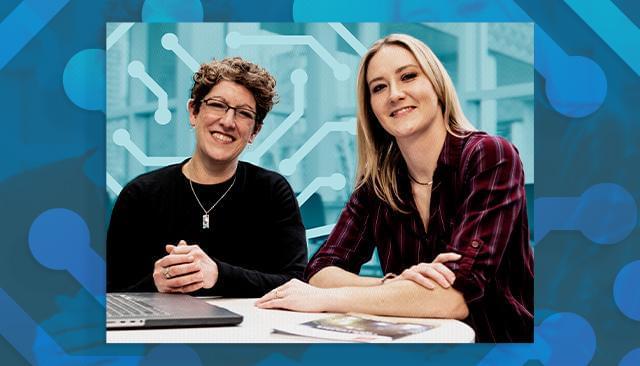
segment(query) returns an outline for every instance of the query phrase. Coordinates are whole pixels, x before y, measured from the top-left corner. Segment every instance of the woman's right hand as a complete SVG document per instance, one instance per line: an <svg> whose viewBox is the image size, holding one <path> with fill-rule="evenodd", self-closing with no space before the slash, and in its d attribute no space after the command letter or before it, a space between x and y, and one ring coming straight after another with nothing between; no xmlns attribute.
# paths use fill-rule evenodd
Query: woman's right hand
<svg viewBox="0 0 640 366"><path fill-rule="evenodd" d="M266 309L283 309L304 312L321 312L328 311L330 302L334 301L329 294L332 289L319 288L308 284L297 279L293 279L269 292L255 302L255 307Z"/></svg>
<svg viewBox="0 0 640 366"><path fill-rule="evenodd" d="M386 283L401 279L410 280L428 289L434 290L437 284L444 288L448 288L455 282L455 274L447 267L443 263L460 260L461 255L453 252L440 253L431 263L420 263L412 266L404 271L398 276L385 282Z"/></svg>
<svg viewBox="0 0 640 366"><path fill-rule="evenodd" d="M194 255L188 251L183 251L176 253L176 248L188 248L187 243L182 239L177 246L166 244L165 249L168 254L154 263L153 279L158 292L165 293L185 293L194 291L201 287L204 280L203 275L196 263L196 259Z"/></svg>

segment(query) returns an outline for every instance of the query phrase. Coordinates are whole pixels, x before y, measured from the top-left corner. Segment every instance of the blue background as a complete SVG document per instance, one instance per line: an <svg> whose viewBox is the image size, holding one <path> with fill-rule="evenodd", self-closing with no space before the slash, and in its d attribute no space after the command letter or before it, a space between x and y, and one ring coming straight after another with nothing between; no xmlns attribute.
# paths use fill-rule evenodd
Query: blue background
<svg viewBox="0 0 640 366"><path fill-rule="evenodd" d="M640 365L640 252L637 225L639 134L637 123L640 95L640 5L635 0L566 1L372 1L186 1L166 0L128 1L8 0L0 3L0 90L3 119L0 136L0 228L2 248L0 259L0 352L3 364L176 364L313 364L365 362L371 364L408 363L549 365L598 364ZM101 304L106 206L105 171L104 59L98 50L105 48L106 22L240 21L338 21L342 22L457 21L526 21L535 22L535 188L536 342L530 345L398 345L390 346L360 345L104 345L104 312ZM84 50L95 50L83 53L84 63L73 58Z"/></svg>

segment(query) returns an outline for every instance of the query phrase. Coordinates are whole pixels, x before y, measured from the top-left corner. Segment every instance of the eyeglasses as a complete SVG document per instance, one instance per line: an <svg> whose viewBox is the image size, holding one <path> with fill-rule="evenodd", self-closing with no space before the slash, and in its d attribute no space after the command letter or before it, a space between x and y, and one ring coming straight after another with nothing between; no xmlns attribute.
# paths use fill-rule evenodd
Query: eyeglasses
<svg viewBox="0 0 640 366"><path fill-rule="evenodd" d="M216 115L221 116L226 114L229 109L233 109L235 113L236 120L243 122L252 122L256 120L256 113L250 109L239 107L233 107L222 101L217 99L209 98L201 101L202 105L210 112Z"/></svg>

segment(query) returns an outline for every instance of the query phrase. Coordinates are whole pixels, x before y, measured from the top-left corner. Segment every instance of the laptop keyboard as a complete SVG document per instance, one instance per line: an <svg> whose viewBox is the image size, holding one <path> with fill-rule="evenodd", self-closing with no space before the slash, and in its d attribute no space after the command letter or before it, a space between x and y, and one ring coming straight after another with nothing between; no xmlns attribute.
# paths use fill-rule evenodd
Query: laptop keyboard
<svg viewBox="0 0 640 366"><path fill-rule="evenodd" d="M130 296L122 294L107 294L107 317L121 317L144 316L158 316L169 315L169 314L154 307L140 300Z"/></svg>

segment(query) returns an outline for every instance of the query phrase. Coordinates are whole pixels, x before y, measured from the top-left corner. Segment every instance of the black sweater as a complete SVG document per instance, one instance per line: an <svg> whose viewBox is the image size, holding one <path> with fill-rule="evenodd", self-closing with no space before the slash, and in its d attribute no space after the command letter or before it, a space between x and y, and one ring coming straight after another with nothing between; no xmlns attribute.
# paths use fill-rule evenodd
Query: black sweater
<svg viewBox="0 0 640 366"><path fill-rule="evenodd" d="M218 265L219 279L212 289L196 291L195 295L219 295L231 297L258 297L293 278L301 278L307 262L305 231L295 196L289 184L281 175L245 162L239 162L234 186L210 213L210 229L202 229L203 210L198 204L186 178L180 170L186 161L141 175L125 186L115 203L107 235L107 291L156 291L152 276L154 262L166 255L165 244L175 244L183 238L189 245L198 244ZM205 209L210 208L230 186L232 178L225 182L213 185L192 184Z"/></svg>

